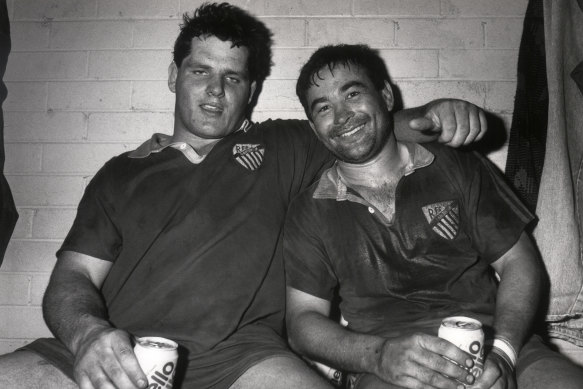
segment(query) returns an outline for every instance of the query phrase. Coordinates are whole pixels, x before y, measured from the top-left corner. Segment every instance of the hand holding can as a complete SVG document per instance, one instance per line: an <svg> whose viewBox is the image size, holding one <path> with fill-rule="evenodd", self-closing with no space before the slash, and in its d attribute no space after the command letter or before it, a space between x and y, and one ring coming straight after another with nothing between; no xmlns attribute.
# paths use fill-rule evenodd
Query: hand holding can
<svg viewBox="0 0 583 389"><path fill-rule="evenodd" d="M481 322L472 318L461 316L456 316L443 319L438 332L438 336L450 342L471 355L475 365L470 369L470 373L477 378L482 374L484 367L484 334Z"/></svg>
<svg viewBox="0 0 583 389"><path fill-rule="evenodd" d="M172 389L178 356L177 349L177 343L169 339L158 337L142 337L136 339L136 344L134 348L134 352L143 371L146 375L148 379L148 389Z"/></svg>

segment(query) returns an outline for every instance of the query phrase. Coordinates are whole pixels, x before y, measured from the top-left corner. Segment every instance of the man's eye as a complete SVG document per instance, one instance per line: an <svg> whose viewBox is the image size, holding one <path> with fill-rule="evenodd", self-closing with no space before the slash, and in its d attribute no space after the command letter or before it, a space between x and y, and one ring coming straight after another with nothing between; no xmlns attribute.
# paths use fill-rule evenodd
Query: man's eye
<svg viewBox="0 0 583 389"><path fill-rule="evenodd" d="M193 70L192 73L196 75L205 75L206 73L206 71L202 70Z"/></svg>
<svg viewBox="0 0 583 389"><path fill-rule="evenodd" d="M236 84L240 83L240 79L235 77L227 77L227 79L231 82Z"/></svg>
<svg viewBox="0 0 583 389"><path fill-rule="evenodd" d="M324 105L317 109L318 114L319 113L323 113L329 110L329 106L328 105Z"/></svg>
<svg viewBox="0 0 583 389"><path fill-rule="evenodd" d="M350 92L347 96L347 98L352 98L360 94L360 92L356 91L352 91L354 92Z"/></svg>

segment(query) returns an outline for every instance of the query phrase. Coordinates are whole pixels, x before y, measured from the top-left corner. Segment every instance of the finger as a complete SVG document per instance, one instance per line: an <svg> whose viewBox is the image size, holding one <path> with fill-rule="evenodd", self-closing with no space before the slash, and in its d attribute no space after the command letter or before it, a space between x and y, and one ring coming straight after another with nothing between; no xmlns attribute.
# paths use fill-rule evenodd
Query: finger
<svg viewBox="0 0 583 389"><path fill-rule="evenodd" d="M414 377L424 384L429 386L438 388L443 389L456 389L460 387L463 387L462 383L469 384L473 383L473 376L470 375L472 379L465 381L462 379L461 381L456 379L452 376L446 376L442 374L438 373L434 369L427 368L421 365L417 365L416 373ZM468 374L466 371L463 377L465 378Z"/></svg>
<svg viewBox="0 0 583 389"><path fill-rule="evenodd" d="M472 389L476 388L477 389L490 389L498 381L503 378L502 372L496 364L489 361L486 361L483 372L478 378ZM504 384L505 380L502 381Z"/></svg>
<svg viewBox="0 0 583 389"><path fill-rule="evenodd" d="M419 131L423 132L424 131L434 131L436 126L434 122L431 118L424 117L420 117L410 120L409 125L410 128Z"/></svg>
<svg viewBox="0 0 583 389"><path fill-rule="evenodd" d="M477 137L480 133L480 117L479 113L481 110L475 106L468 107L469 132L463 144L467 145L475 141Z"/></svg>
<svg viewBox="0 0 583 389"><path fill-rule="evenodd" d="M462 146L470 133L470 118L469 120L471 106L468 107L466 104L455 104L454 107L455 127L451 131L453 132L453 136L447 144L453 147L457 147Z"/></svg>
<svg viewBox="0 0 583 389"><path fill-rule="evenodd" d="M81 375L80 377L76 377L76 381L80 389L95 389L89 378L85 375Z"/></svg>
<svg viewBox="0 0 583 389"><path fill-rule="evenodd" d="M118 347L114 346L114 352L119 363L119 364L123 370L125 376L128 377L132 384L140 388L146 387L147 383L147 378L141 368L130 344L123 344Z"/></svg>
<svg viewBox="0 0 583 389"><path fill-rule="evenodd" d="M87 388L106 389L116 389L116 387L102 369L94 369L91 373L91 375L86 376L90 382L91 386L87 386Z"/></svg>
<svg viewBox="0 0 583 389"><path fill-rule="evenodd" d="M423 369L424 373L429 377L421 381L426 382L432 382L427 379L435 380L436 378L427 373L437 373L436 376L439 377L438 381L441 382L448 380L453 382L458 381L467 384L473 384L475 380L475 377L463 367L441 355L433 353L424 353L418 356L419 360L418 362ZM449 377L445 379L443 376Z"/></svg>
<svg viewBox="0 0 583 389"><path fill-rule="evenodd" d="M482 139L485 134L486 134L488 127L488 125L485 112L479 108L480 131L479 133L476 137L476 141Z"/></svg>
<svg viewBox="0 0 583 389"><path fill-rule="evenodd" d="M464 389L464 385L458 382L450 380L445 377L435 374L431 376L423 374L419 374L416 376L404 375L400 377L399 381L395 383L400 387L416 389Z"/></svg>
<svg viewBox="0 0 583 389"><path fill-rule="evenodd" d="M454 345L454 344L444 339L428 335L421 335L420 340L422 347L440 356L444 356L448 359L464 367L470 368L473 367L474 363L472 356Z"/></svg>
<svg viewBox="0 0 583 389"><path fill-rule="evenodd" d="M128 376L125 372L120 365L116 364L115 366L110 366L106 369L106 373L110 381L114 384L116 388L136 388L136 386Z"/></svg>
<svg viewBox="0 0 583 389"><path fill-rule="evenodd" d="M440 113L440 123L441 133L439 139L440 142L450 145L456 133L457 126L457 122L456 118L455 109L453 110Z"/></svg>

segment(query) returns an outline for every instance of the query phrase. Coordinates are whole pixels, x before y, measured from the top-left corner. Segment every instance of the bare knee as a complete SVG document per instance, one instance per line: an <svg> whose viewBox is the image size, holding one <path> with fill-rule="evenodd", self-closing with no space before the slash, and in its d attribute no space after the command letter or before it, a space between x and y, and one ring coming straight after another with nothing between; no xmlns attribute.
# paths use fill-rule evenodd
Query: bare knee
<svg viewBox="0 0 583 389"><path fill-rule="evenodd" d="M20 388L39 389L43 388L52 389L68 389L79 388L76 384L58 369L44 359L40 356L30 351L18 351L0 356L0 388Z"/></svg>
<svg viewBox="0 0 583 389"><path fill-rule="evenodd" d="M518 378L518 388L541 389L551 388L572 389L579 389L583 387L583 369L561 356L557 355L557 357L551 358L545 358L541 359L524 369Z"/></svg>

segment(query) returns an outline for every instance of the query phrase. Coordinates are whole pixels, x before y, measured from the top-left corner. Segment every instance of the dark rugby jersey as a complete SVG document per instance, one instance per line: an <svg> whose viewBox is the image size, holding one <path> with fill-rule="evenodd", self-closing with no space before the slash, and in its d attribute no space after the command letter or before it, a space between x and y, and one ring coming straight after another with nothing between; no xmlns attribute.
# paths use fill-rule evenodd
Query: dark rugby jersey
<svg viewBox="0 0 583 389"><path fill-rule="evenodd" d="M111 323L137 336L154 335L174 339L181 347L181 358L189 362L183 387L202 388L217 384L221 379L235 379L255 360L285 348L282 338L285 292L282 258L275 250L290 199L312 183L332 161L330 154L317 140L304 121L268 121L230 135L218 142L202 162L193 165L178 148L156 146L160 139L152 138L153 150L147 143L129 158L129 152L113 158L98 172L86 189L73 226L61 249L87 254L114 263L102 287Z"/></svg>
<svg viewBox="0 0 583 389"><path fill-rule="evenodd" d="M439 145L408 145L413 162L397 186L394 218L391 223L355 191L343 184L333 167L322 175L321 179L292 202L284 229L284 254L288 286L330 301L338 285L341 312L351 328L359 332L390 336L420 330L436 334L441 318L455 314L470 315L488 323L495 311L496 277L490 265L514 245L532 216L507 187L491 163L476 154L458 151Z"/></svg>

